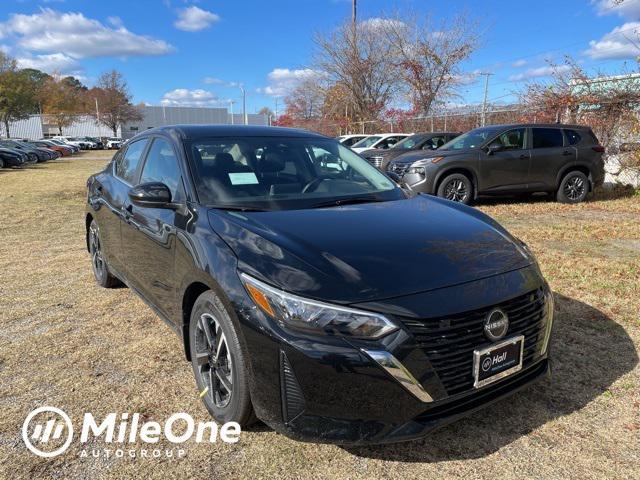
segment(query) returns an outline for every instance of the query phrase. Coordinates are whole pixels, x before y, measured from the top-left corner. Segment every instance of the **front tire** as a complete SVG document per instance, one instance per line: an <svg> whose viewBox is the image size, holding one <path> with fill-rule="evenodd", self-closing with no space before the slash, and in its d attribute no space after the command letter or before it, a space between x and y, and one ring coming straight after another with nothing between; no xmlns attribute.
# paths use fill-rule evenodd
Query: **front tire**
<svg viewBox="0 0 640 480"><path fill-rule="evenodd" d="M193 306L190 320L189 337L192 365L199 393L205 406L211 415L220 423L237 422L243 428L255 422L255 418L249 392L248 371L248 360L241 346L238 333L227 308L220 297L211 290L200 295Z"/></svg>
<svg viewBox="0 0 640 480"><path fill-rule="evenodd" d="M587 197L589 190L589 182L587 177L583 172L577 171L571 171L565 175L561 182L556 195L557 201L561 203L568 203L573 204L583 202Z"/></svg>
<svg viewBox="0 0 640 480"><path fill-rule="evenodd" d="M469 205L473 198L474 188L472 182L466 175L460 173L457 173L446 176L441 182L436 193L438 197L445 198L452 201Z"/></svg>
<svg viewBox="0 0 640 480"><path fill-rule="evenodd" d="M89 250L91 256L92 268L96 282L103 288L114 288L119 286L123 283L110 273L106 260L103 253L99 227L95 220L92 220L90 225L88 234Z"/></svg>

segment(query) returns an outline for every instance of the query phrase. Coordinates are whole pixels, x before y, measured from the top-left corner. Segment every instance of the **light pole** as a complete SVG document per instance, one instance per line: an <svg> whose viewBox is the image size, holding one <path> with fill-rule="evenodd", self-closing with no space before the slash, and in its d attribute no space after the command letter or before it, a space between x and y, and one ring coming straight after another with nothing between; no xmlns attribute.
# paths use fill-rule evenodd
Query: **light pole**
<svg viewBox="0 0 640 480"><path fill-rule="evenodd" d="M241 85L238 85L238 86L242 93L243 111L243 117L244 125L248 125L248 118L246 108L246 92L245 88Z"/></svg>
<svg viewBox="0 0 640 480"><path fill-rule="evenodd" d="M481 75L485 76L485 82L484 97L482 109L481 124L482 127L484 127L486 123L486 116L487 102L488 92L489 76L493 74L489 73L481 73Z"/></svg>
<svg viewBox="0 0 640 480"><path fill-rule="evenodd" d="M230 110L231 121L231 125L234 125L234 119L233 104L236 103L232 100L229 100Z"/></svg>

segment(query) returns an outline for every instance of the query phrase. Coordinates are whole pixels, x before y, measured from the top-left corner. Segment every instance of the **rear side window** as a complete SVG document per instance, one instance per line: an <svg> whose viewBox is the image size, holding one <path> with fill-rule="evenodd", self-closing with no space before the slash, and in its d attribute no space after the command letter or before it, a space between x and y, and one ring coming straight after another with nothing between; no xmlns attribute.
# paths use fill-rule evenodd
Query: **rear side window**
<svg viewBox="0 0 640 480"><path fill-rule="evenodd" d="M580 142L581 138L582 138L580 134L575 130L566 129L564 131L569 144L570 145L576 145Z"/></svg>
<svg viewBox="0 0 640 480"><path fill-rule="evenodd" d="M533 138L533 148L544 148L563 147L563 138L562 133L560 129L548 128L532 128Z"/></svg>
<svg viewBox="0 0 640 480"><path fill-rule="evenodd" d="M142 156L148 141L146 138L132 143L128 147L125 153L116 160L115 171L116 176L117 176L129 184L134 184L136 175L136 172Z"/></svg>
<svg viewBox="0 0 640 480"><path fill-rule="evenodd" d="M161 138L156 138L153 142L143 168L140 183L155 182L160 182L166 185L171 192L173 201L182 201L181 175L177 159L170 143Z"/></svg>

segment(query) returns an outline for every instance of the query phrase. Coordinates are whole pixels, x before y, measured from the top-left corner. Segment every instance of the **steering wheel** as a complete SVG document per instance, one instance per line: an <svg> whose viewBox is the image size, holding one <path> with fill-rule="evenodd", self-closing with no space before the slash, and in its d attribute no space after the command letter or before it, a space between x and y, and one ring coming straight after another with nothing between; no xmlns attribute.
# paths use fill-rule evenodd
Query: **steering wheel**
<svg viewBox="0 0 640 480"><path fill-rule="evenodd" d="M302 193L309 193L314 191L327 179L322 177L317 177L306 184L302 190Z"/></svg>

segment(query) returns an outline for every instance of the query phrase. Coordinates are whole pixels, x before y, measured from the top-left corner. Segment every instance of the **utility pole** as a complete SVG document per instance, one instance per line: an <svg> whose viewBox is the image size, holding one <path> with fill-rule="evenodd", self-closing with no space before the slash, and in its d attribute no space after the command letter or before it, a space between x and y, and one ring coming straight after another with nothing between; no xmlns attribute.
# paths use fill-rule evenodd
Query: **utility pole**
<svg viewBox="0 0 640 480"><path fill-rule="evenodd" d="M245 88L241 85L238 85L238 86L242 93L243 113L243 119L244 125L248 125L248 117L246 109L246 92Z"/></svg>
<svg viewBox="0 0 640 480"><path fill-rule="evenodd" d="M357 20L357 0L352 0L352 22L355 27Z"/></svg>
<svg viewBox="0 0 640 480"><path fill-rule="evenodd" d="M96 119L98 123L100 120L99 109L97 96L93 99L95 100L96 112Z"/></svg>
<svg viewBox="0 0 640 480"><path fill-rule="evenodd" d="M232 100L229 100L230 109L231 125L234 125L234 119L233 104L236 103Z"/></svg>
<svg viewBox="0 0 640 480"><path fill-rule="evenodd" d="M480 75L486 76L485 77L485 82L484 97L482 109L481 124L482 127L484 127L486 123L486 113L488 96L488 92L489 76L493 74L490 73L481 73Z"/></svg>
<svg viewBox="0 0 640 480"><path fill-rule="evenodd" d="M278 116L278 96L276 96L275 99L275 111L274 113L275 119L277 122Z"/></svg>

